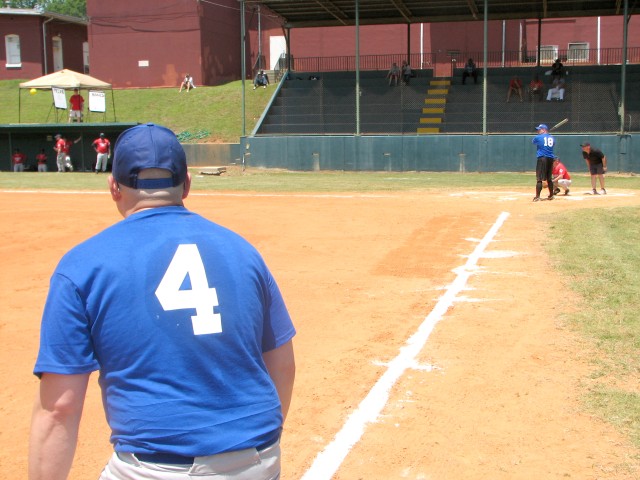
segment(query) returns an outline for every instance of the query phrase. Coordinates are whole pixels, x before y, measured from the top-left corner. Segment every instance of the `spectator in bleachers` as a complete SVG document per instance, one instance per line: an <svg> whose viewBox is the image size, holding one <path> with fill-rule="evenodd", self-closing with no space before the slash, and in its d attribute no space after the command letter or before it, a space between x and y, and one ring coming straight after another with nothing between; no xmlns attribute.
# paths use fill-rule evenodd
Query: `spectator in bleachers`
<svg viewBox="0 0 640 480"><path fill-rule="evenodd" d="M514 75L509 82L509 87L507 95L506 102L509 103L511 94L514 92L518 94L521 102L523 102L522 87L522 81L518 75Z"/></svg>
<svg viewBox="0 0 640 480"><path fill-rule="evenodd" d="M269 85L269 80L268 76L264 73L264 70L260 70L256 76L254 80L254 85L253 87L254 91L257 87L261 86L266 89L267 85Z"/></svg>
<svg viewBox="0 0 640 480"><path fill-rule="evenodd" d="M387 74L386 78L390 79L389 80L389 85L390 87L394 81L396 86L398 85L399 78L401 73L399 68L395 62L394 62L390 68L389 72Z"/></svg>
<svg viewBox="0 0 640 480"><path fill-rule="evenodd" d="M541 80L539 79L538 75L535 75L534 79L532 79L529 85L529 97L532 102L536 96L539 102L542 100L543 84Z"/></svg>
<svg viewBox="0 0 640 480"><path fill-rule="evenodd" d="M558 101L564 101L565 88L565 84L564 79L558 78L553 80L553 86L548 91L547 97L547 101L555 100Z"/></svg>
<svg viewBox="0 0 640 480"><path fill-rule="evenodd" d="M402 78L405 85L409 85L410 79L412 76L412 71L410 66L407 61L403 61L402 67L401 68Z"/></svg>
<svg viewBox="0 0 640 480"><path fill-rule="evenodd" d="M462 84L464 85L467 77L471 77L474 79L474 83L477 84L478 72L475 64L473 59L469 58L467 63L464 68L462 76Z"/></svg>
<svg viewBox="0 0 640 480"><path fill-rule="evenodd" d="M563 64L561 63L559 58L557 58L553 64L552 67L551 72L552 80L554 80L558 79L558 80L564 76Z"/></svg>

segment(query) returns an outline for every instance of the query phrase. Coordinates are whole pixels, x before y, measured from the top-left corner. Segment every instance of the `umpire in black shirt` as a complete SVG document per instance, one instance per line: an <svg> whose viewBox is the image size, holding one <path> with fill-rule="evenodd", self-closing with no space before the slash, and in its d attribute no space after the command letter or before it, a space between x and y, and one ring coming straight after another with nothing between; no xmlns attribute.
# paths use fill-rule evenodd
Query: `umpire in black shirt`
<svg viewBox="0 0 640 480"><path fill-rule="evenodd" d="M607 172L607 159L603 152L597 149L592 147L590 143L581 143L583 157L585 160L591 176L592 193L595 195L606 194L604 174ZM596 176L599 180L601 190L598 192L596 188Z"/></svg>

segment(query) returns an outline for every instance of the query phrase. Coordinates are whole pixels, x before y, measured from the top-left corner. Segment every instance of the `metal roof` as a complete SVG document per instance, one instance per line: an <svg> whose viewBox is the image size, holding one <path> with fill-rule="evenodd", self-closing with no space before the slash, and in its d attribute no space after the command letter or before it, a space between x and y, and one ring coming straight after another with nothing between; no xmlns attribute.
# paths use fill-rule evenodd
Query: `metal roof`
<svg viewBox="0 0 640 480"><path fill-rule="evenodd" d="M0 8L0 15L21 16L35 16L53 19L63 22L78 24L87 26L89 21L85 18L76 17L47 11L37 8L32 9L16 8Z"/></svg>
<svg viewBox="0 0 640 480"><path fill-rule="evenodd" d="M484 20L484 0L359 0L359 23L363 25L386 24L399 24ZM624 15L624 0L488 0L488 20L565 18L573 17ZM283 26L291 28L329 26L344 26L355 25L356 0L245 0L246 7L264 6L281 17ZM633 2L636 11L638 2Z"/></svg>

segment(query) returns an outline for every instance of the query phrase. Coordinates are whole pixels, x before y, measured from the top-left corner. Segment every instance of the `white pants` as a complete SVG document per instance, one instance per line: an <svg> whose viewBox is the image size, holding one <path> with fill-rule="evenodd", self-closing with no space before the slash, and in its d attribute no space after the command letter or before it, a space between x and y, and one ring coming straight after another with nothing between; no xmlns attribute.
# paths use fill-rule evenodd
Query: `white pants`
<svg viewBox="0 0 640 480"><path fill-rule="evenodd" d="M567 179L560 179L556 182L556 186L562 187L565 191L569 190L570 185L571 187L572 181L573 180Z"/></svg>
<svg viewBox="0 0 640 480"><path fill-rule="evenodd" d="M554 88L556 87L549 89L547 97L547 101L551 101L552 98L558 98L559 100L563 100L565 89L561 88Z"/></svg>
<svg viewBox="0 0 640 480"><path fill-rule="evenodd" d="M65 172L66 154L64 153L58 153L56 159L57 164L58 172Z"/></svg>
<svg viewBox="0 0 640 480"><path fill-rule="evenodd" d="M196 457L192 465L155 464L139 461L134 454L124 453L114 453L102 472L98 480L186 480L196 478L200 480L280 480L280 446L277 442L273 445L258 452L255 448L202 457Z"/></svg>
<svg viewBox="0 0 640 480"><path fill-rule="evenodd" d="M78 110L71 110L69 116L69 122L74 121L75 123L76 119L80 122L82 122L83 116L82 111Z"/></svg>
<svg viewBox="0 0 640 480"><path fill-rule="evenodd" d="M47 172L47 164L38 164L38 172Z"/></svg>
<svg viewBox="0 0 640 480"><path fill-rule="evenodd" d="M102 170L102 172L105 172L107 168L108 160L108 153L98 153L97 156L97 161L95 170L98 171Z"/></svg>

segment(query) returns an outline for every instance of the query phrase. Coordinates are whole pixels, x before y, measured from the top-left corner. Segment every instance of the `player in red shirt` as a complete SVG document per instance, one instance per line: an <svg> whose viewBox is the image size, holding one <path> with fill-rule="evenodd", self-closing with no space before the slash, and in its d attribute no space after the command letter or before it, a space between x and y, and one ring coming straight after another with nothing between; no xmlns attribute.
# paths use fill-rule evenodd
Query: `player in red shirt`
<svg viewBox="0 0 640 480"><path fill-rule="evenodd" d="M58 172L65 172L67 168L69 171L73 171L73 164L72 164L69 152L72 145L79 142L81 140L81 136L72 142L63 137L60 133L55 135L56 143L54 149L57 154L57 162Z"/></svg>
<svg viewBox="0 0 640 480"><path fill-rule="evenodd" d="M47 164L48 158L45 152L44 148L42 148L40 153L37 154L35 158L38 164L38 172L47 172Z"/></svg>
<svg viewBox="0 0 640 480"><path fill-rule="evenodd" d="M568 171L565 166L561 163L559 158L555 157L553 162L552 177L554 188L554 196L561 192L560 185L564 191L564 195L569 195L569 188L572 182L571 177Z"/></svg>
<svg viewBox="0 0 640 480"><path fill-rule="evenodd" d="M21 152L19 148L15 148L14 153L12 156L13 170L15 172L23 172L25 167L26 159L26 155Z"/></svg>
<svg viewBox="0 0 640 480"><path fill-rule="evenodd" d="M97 160L95 169L95 173L99 173L99 171L106 172L107 168L108 160L111 155L110 141L106 138L104 133L100 133L99 137L92 144L93 148L97 153Z"/></svg>
<svg viewBox="0 0 640 480"><path fill-rule="evenodd" d="M75 87L74 93L69 100L71 107L68 123L75 122L83 122L83 114L84 98L79 94L79 90Z"/></svg>

